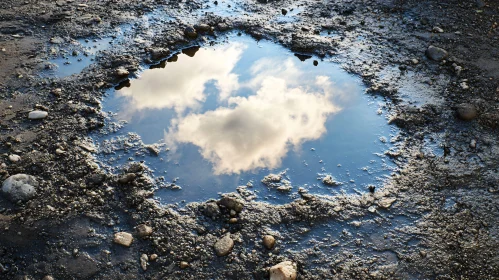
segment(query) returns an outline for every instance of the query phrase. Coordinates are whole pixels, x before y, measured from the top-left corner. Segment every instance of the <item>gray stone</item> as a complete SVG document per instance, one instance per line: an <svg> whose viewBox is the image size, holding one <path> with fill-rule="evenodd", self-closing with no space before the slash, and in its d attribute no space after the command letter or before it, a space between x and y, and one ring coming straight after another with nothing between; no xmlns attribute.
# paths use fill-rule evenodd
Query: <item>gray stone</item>
<svg viewBox="0 0 499 280"><path fill-rule="evenodd" d="M197 38L198 35L194 27L190 26L189 26L184 29L184 35L189 38L193 39Z"/></svg>
<svg viewBox="0 0 499 280"><path fill-rule="evenodd" d="M145 271L147 270L148 260L148 256L146 254L142 254L140 258L140 262L141 268Z"/></svg>
<svg viewBox="0 0 499 280"><path fill-rule="evenodd" d="M465 121L469 121L474 119L477 117L478 113L477 108L472 104L466 103L462 103L457 106L457 110L456 110L458 118Z"/></svg>
<svg viewBox="0 0 499 280"><path fill-rule="evenodd" d="M429 46L427 50L426 51L426 56L431 59L435 61L441 61L447 58L448 56L448 54L446 50L433 46Z"/></svg>
<svg viewBox="0 0 499 280"><path fill-rule="evenodd" d="M43 119L47 117L48 116L48 112L39 110L37 110L29 112L28 117L30 119L36 120L41 119Z"/></svg>
<svg viewBox="0 0 499 280"><path fill-rule="evenodd" d="M152 235L153 231L152 227L149 226L145 224L141 224L136 227L137 235L142 238Z"/></svg>
<svg viewBox="0 0 499 280"><path fill-rule="evenodd" d="M12 154L8 156L9 160L9 161L14 162L18 162L22 159L21 158L20 156L15 154Z"/></svg>
<svg viewBox="0 0 499 280"><path fill-rule="evenodd" d="M29 200L35 197L36 193L36 188L38 184L35 177L29 175L23 174L18 174L9 177L3 182L2 189L3 194L12 202L22 201L24 202Z"/></svg>
<svg viewBox="0 0 499 280"><path fill-rule="evenodd" d="M217 241L214 245L214 249L216 253L219 257L228 255L232 250L234 245L234 241L231 238L229 233L222 238Z"/></svg>
<svg viewBox="0 0 499 280"><path fill-rule="evenodd" d="M211 217L215 217L219 215L220 213L220 209L218 205L214 202L209 202L205 204L204 210L203 212L206 216Z"/></svg>
<svg viewBox="0 0 499 280"><path fill-rule="evenodd" d="M151 58L155 60L159 60L164 58L170 54L170 50L167 48L154 48L150 50Z"/></svg>

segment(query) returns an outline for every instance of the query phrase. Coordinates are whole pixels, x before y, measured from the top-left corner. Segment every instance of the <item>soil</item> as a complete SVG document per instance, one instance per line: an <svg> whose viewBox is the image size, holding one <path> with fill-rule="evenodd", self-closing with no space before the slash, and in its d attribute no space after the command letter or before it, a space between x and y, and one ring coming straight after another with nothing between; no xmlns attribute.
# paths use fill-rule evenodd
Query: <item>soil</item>
<svg viewBox="0 0 499 280"><path fill-rule="evenodd" d="M0 197L0 276L6 279L268 279L270 267L288 259L297 265L298 279L499 279L499 209L498 205L499 113L499 0L461 1L456 0L436 1L431 0L269 1L218 2L219 7L238 8L219 16L201 11L209 2L138 1L134 0L40 1L27 0L0 2L0 174L2 181L19 172L35 176L39 183L36 197L25 203L12 203ZM229 32L247 33L258 40L272 40L302 55L313 55L339 63L350 72L362 77L370 93L387 99L390 122L401 128L399 150L387 153L400 168L384 187L364 194L318 197L303 192L300 199L284 205L274 205L254 201L249 190L244 187L220 200L201 203L161 205L153 199L154 185L144 164L132 162L117 175L108 173L97 165L95 147L88 134L106 127L106 115L99 106L105 91L127 78L124 68L131 78L141 65L158 63L169 54L189 46L214 43L224 39ZM100 54L94 63L79 74L63 78L42 74L51 67L47 60L54 55L75 50L75 39L94 39L113 35L124 23L133 25L124 41ZM150 13L166 13L175 18L147 26L134 24ZM212 246L227 235L235 242L226 255L219 257ZM274 18L298 6L301 11L296 20L281 25ZM112 242L116 232L132 232L134 240L129 247ZM425 55L429 45L444 49L449 55L436 62ZM326 226L338 229L338 236L306 237ZM41 120L28 120L28 113L35 109L48 111L48 117ZM436 156L428 151L428 142L443 145L443 156ZM277 244L270 250L264 247L261 239L266 235L274 236ZM137 232L136 227L143 224L150 226L153 233ZM150 30L155 31L144 40L132 40ZM14 163L7 157L13 153L22 159ZM320 36L321 32L332 32L335 36ZM463 106L473 110L462 113Z"/></svg>

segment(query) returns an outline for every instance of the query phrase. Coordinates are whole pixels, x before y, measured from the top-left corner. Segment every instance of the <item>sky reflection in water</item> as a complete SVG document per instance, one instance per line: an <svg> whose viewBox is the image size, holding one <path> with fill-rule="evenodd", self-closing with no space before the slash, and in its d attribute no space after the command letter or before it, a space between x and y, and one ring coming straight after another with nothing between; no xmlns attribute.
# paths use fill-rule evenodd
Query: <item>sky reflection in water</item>
<svg viewBox="0 0 499 280"><path fill-rule="evenodd" d="M128 120L123 132L137 132L147 144L164 141L171 150L162 156L165 162L150 157L146 161L159 172L167 171L167 182L178 176L182 191L169 191L161 196L168 201L178 199L201 200L216 196L217 191L234 191L237 186L252 180L257 185L264 175L286 169L296 192L298 186L315 184L320 193L329 193L331 188L325 188L317 179L317 173L331 173L339 180L346 180L347 184L375 182L374 175L386 175L386 162L372 153L384 151L388 146L378 140L379 136L390 134L390 128L382 116L376 115L376 107L367 105L369 101L362 93L364 89L358 81L331 63L321 63L317 66L312 66L312 59L303 62L284 49L268 42L257 43L248 37L239 37L235 42L197 50L192 49L184 54L179 54L176 62L167 62L164 68L151 69L142 72L139 78L131 81L131 86L116 91L104 106L118 113L115 120ZM261 186L260 195L276 195L276 191ZM338 173L340 163L347 167ZM361 168L370 165L371 171Z"/></svg>

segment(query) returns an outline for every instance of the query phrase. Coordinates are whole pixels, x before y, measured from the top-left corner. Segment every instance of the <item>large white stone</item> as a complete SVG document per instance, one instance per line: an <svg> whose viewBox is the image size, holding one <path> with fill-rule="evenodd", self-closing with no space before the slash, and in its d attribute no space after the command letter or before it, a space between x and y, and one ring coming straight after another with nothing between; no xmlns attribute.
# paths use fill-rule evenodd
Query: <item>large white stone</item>
<svg viewBox="0 0 499 280"><path fill-rule="evenodd" d="M37 110L29 112L28 118L31 119L43 119L47 117L48 116L48 112L44 111Z"/></svg>
<svg viewBox="0 0 499 280"><path fill-rule="evenodd" d="M296 265L290 261L284 261L270 268L270 280L296 280L297 276L296 267Z"/></svg>
<svg viewBox="0 0 499 280"><path fill-rule="evenodd" d="M35 187L37 187L38 183L35 177L29 175L23 174L18 174L8 177L3 183L2 188L2 192L7 198L13 202L21 201L25 202L31 199L36 195L36 191Z"/></svg>

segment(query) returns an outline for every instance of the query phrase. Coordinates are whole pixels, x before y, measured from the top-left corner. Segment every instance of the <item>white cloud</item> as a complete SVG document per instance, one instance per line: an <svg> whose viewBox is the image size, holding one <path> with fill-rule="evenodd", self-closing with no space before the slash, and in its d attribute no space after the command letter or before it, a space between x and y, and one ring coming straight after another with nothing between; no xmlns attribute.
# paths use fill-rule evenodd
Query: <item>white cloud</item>
<svg viewBox="0 0 499 280"><path fill-rule="evenodd" d="M247 97L229 97L231 108L223 107L200 114L191 114L175 121L175 128L165 135L166 142L172 145L179 143L191 143L199 147L202 156L213 163L215 174L236 173L253 170L257 168L277 168L290 148L298 148L304 141L317 139L326 132L325 123L329 115L340 110L330 100L329 95L332 89L327 87L325 79L319 79L316 84L323 87L324 92L308 92L299 87L289 88L284 78L267 77L261 81L261 86L255 95Z"/></svg>

